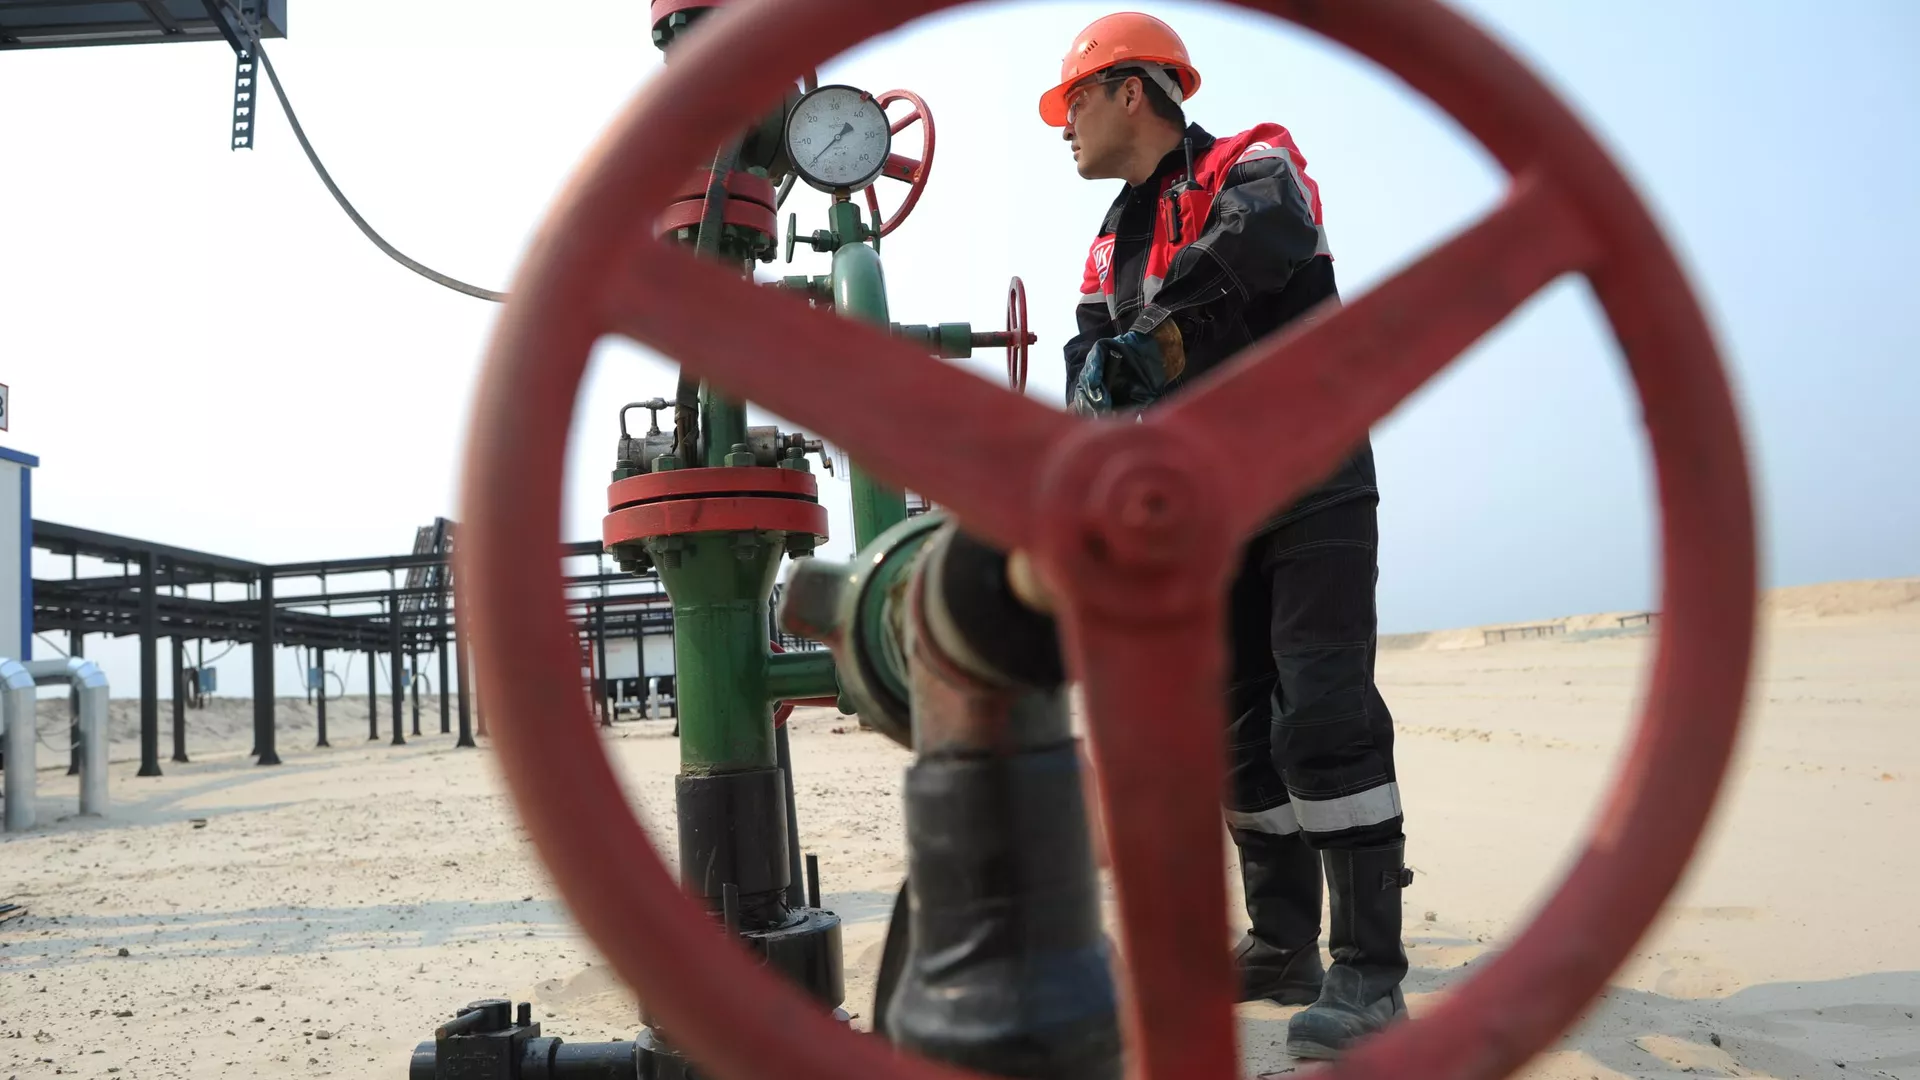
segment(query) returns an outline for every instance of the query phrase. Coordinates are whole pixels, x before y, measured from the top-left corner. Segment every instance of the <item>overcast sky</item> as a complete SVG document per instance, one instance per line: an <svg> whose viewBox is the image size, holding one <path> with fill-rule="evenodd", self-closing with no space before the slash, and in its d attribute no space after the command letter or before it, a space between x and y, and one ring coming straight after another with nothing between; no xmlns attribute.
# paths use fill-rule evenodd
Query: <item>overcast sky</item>
<svg viewBox="0 0 1920 1080"><path fill-rule="evenodd" d="M275 103L264 102L254 151L227 149L233 57L223 44L8 52L0 59L0 381L12 386L13 427L0 444L38 455L36 517L267 562L405 551L415 528L453 505L464 420L497 306L441 289L387 260L350 225L313 175ZM1919 248L1920 7L1894 0L1807 6L1754 0L1475 1L1462 5L1543 73L1618 155L1676 244L1722 339L1756 457L1767 584L1920 573L1920 424L1912 252ZM505 288L533 229L590 141L659 65L641 0L563 0L537 5L471 0L291 0L290 37L267 47L332 174L379 230L418 260L486 287ZM1382 630L1390 632L1651 605L1658 585L1647 458L1615 346L1583 283L1569 279L1538 298L1380 427ZM941 134L932 183L914 218L884 246L895 320L999 326L1007 277L1025 278L1039 336L1029 393L1056 402L1085 250L1114 186L1083 182L1034 105L1075 33L1107 4L980 4L870 44L822 73L876 91L904 85L929 99ZM1308 35L1223 5L1145 3L1184 34L1206 81L1189 114L1219 134L1274 120L1291 128L1320 186L1343 291L1355 295L1495 203L1504 177L1458 127L1376 68ZM672 393L672 365L625 343L605 344L581 392L568 485L568 539L595 538L621 402ZM838 535L828 554L846 553L846 486L825 481ZM826 200L803 190L787 207L820 228ZM100 647L118 689L136 685L124 651ZM780 273L823 271L825 259L804 254ZM997 379L997 353L972 365Z"/></svg>

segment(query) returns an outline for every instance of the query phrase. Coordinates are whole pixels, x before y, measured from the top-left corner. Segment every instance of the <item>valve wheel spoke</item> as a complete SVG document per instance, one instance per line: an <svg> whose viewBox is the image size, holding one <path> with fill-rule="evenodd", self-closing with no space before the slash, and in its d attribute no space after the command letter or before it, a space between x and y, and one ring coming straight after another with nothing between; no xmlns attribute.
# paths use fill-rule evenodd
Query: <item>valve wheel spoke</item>
<svg viewBox="0 0 1920 1080"><path fill-rule="evenodd" d="M909 487L954 512L970 531L1009 550L1027 545L1034 534L1036 467L1075 425L1066 415L1029 400L1011 400L1004 390L870 327L810 308L795 297L752 284L728 268L663 243L644 257L623 260L624 271L601 298L602 325L687 364L722 389L813 430L833 429L835 442L878 478L903 488Z"/></svg>
<svg viewBox="0 0 1920 1080"><path fill-rule="evenodd" d="M887 178L909 183L915 182L923 165L922 161L895 153L888 156L883 166L882 175Z"/></svg>
<svg viewBox="0 0 1920 1080"><path fill-rule="evenodd" d="M1226 679L1222 588L1178 618L1137 626L1085 608L1070 597L1059 619L1071 669L1082 684L1094 766L1106 798L1101 812L1119 903L1127 988L1121 996L1134 1077L1150 1080L1235 1077L1234 982L1226 941L1223 831L1217 792L1225 789L1222 687ZM1170 774L1190 781L1177 787L1165 782Z"/></svg>
<svg viewBox="0 0 1920 1080"><path fill-rule="evenodd" d="M1232 529L1243 535L1333 469L1362 442L1369 428L1542 288L1566 272L1584 269L1599 251L1581 223L1545 180L1525 173L1496 210L1349 305L1313 313L1247 349L1183 397L1172 400L1147 422L1187 426L1199 432L1266 432L1267 445L1235 462L1239 489Z"/></svg>

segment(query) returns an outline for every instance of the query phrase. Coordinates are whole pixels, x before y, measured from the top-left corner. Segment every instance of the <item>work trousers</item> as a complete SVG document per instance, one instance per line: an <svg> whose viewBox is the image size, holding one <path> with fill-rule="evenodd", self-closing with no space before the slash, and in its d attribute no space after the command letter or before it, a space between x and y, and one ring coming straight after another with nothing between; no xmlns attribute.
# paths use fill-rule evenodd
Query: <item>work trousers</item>
<svg viewBox="0 0 1920 1080"><path fill-rule="evenodd" d="M1370 493L1290 519L1249 541L1232 588L1228 614L1231 663L1228 709L1229 781L1225 804L1227 823L1236 831L1283 835L1301 834L1316 849L1356 849L1400 839L1403 819L1394 766L1392 717L1375 684L1377 549L1377 496Z"/></svg>

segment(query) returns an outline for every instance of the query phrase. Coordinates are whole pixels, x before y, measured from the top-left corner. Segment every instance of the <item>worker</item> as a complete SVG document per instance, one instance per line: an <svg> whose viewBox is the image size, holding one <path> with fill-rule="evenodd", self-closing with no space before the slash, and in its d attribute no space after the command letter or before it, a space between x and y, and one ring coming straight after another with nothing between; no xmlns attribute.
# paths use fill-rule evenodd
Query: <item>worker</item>
<svg viewBox="0 0 1920 1080"><path fill-rule="evenodd" d="M1370 442L1364 438L1342 466L1290 506L1278 509L1247 544L1230 593L1229 780L1224 816L1239 853L1250 928L1234 952L1242 999L1308 1006L1290 1019L1287 1048L1295 1057L1330 1059L1404 1014L1401 890L1412 881L1404 862L1403 820L1393 761L1391 716L1374 682L1377 490ZM1144 14L1120 13L1101 18L1081 32L1064 58L1060 79L1039 101L1043 121L1062 130L1082 179L1123 181L1088 254L1077 313L1078 333L1065 347L1068 404L1076 414L1133 417L1190 385L1252 342L1339 302L1318 189L1287 129L1271 122L1222 138L1186 121L1183 108L1202 83L1182 40L1167 24ZM1253 453L1285 432L1232 432L1234 453ZM1328 968L1319 956L1323 867L1330 904Z"/></svg>

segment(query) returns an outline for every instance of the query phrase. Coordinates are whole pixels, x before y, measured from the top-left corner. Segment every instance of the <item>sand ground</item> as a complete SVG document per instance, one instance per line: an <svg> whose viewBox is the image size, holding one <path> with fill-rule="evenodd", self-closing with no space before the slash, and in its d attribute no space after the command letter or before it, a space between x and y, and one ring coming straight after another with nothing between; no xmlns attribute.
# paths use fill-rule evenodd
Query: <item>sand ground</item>
<svg viewBox="0 0 1920 1080"><path fill-rule="evenodd" d="M331 750L315 750L306 703L281 703L280 768L262 769L248 761L248 702L225 702L189 715L191 765L166 763L164 777L136 779L137 744L117 722L111 819L72 819L77 788L58 768L41 772L42 828L0 843L0 893L29 911L0 925L0 1077L403 1077L410 1048L462 1002L489 995L530 999L549 1032L580 1041L632 1037L636 1004L570 921L518 826L489 752L455 750L429 705L424 736L400 748L366 740L365 697L330 704ZM1770 597L1748 728L1731 787L1691 876L1588 1020L1526 1075L1561 1080L1699 1076L1920 1078L1920 688L1920 580L1785 590ZM1381 682L1395 714L1415 884L1406 895L1410 1006L1416 1014L1506 941L1550 888L1591 814L1629 730L1652 634L1596 615L1547 640L1484 645L1479 631L1398 638L1381 656ZM827 905L843 916L850 1010L866 1015L892 893L903 867L898 791L906 754L826 711L802 711L793 732L803 846L821 857ZM606 744L667 852L677 744L663 721L619 725ZM1284 1072L1285 1008L1243 1006L1243 1045L1249 1073Z"/></svg>

